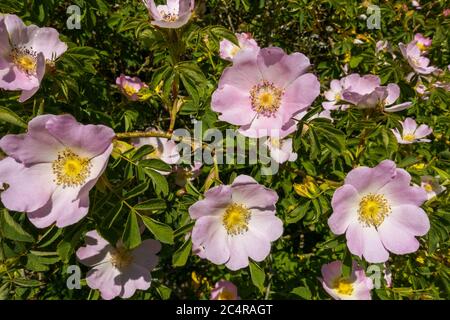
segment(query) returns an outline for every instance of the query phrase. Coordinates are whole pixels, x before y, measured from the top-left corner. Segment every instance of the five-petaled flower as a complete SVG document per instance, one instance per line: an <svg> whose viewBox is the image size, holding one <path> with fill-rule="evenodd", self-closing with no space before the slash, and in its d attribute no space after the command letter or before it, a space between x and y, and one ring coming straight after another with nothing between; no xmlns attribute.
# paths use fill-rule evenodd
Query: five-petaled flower
<svg viewBox="0 0 450 320"><path fill-rule="evenodd" d="M245 51L253 52L256 56L260 49L257 43L251 36L249 33L241 33L236 35L238 42L238 46L229 40L225 39L220 42L220 56L221 58L229 61L233 61L236 56L237 55Z"/></svg>
<svg viewBox="0 0 450 320"><path fill-rule="evenodd" d="M106 300L112 299L116 297L129 298L134 295L136 290L148 290L151 284L151 276L150 272L157 266L159 259L156 254L160 251L161 245L158 241L150 239L142 241L140 245L132 250L127 250L120 241L115 247L100 236L96 230L91 230L86 235L86 246L78 249L76 253L78 260L83 264L92 268L88 273L86 277L87 284L90 288L100 290L102 298Z"/></svg>
<svg viewBox="0 0 450 320"><path fill-rule="evenodd" d="M310 66L309 58L300 53L286 54L281 48L271 47L261 49L256 56L252 51L245 50L234 59L233 64L224 71L219 82L218 89L213 93L211 106L212 110L220 113L219 119L235 125L240 126L239 132L246 136L255 138L275 135L282 138L292 132L292 128L297 126L293 117L307 109L320 93L320 85L316 76L307 72Z"/></svg>
<svg viewBox="0 0 450 320"><path fill-rule="evenodd" d="M249 263L249 257L258 262L262 261L269 255L271 248L271 242L277 240L283 233L283 223L275 214L276 210L275 205L278 199L277 193L259 184L251 177L244 175L239 175L231 185L223 185L215 187L205 193L205 199L198 201L189 208L189 213L192 219L196 220L192 233L193 248L201 248L201 257L207 259L216 264L225 264L230 270L236 270L247 267Z"/></svg>
<svg viewBox="0 0 450 320"><path fill-rule="evenodd" d="M142 89L147 88L148 88L148 85L144 83L137 77L132 77L121 74L116 80L116 84L119 88L122 93L131 101L135 101L139 100L139 93Z"/></svg>
<svg viewBox="0 0 450 320"><path fill-rule="evenodd" d="M240 300L240 297L238 296L238 292L237 288L232 282L224 280L221 280L216 283L214 287L211 291L211 295L210 300Z"/></svg>
<svg viewBox="0 0 450 320"><path fill-rule="evenodd" d="M343 265L341 261L333 261L333 262L323 265L321 269L322 277L320 280L325 291L333 298L337 300L371 300L371 291L373 288L373 281L365 275L364 270L354 262L353 262L351 274L347 277L343 277L342 267Z"/></svg>
<svg viewBox="0 0 450 320"><path fill-rule="evenodd" d="M427 214L420 207L427 199L427 194L421 187L411 186L411 176L404 169L398 169L393 161L385 160L373 168L365 167L359 167L350 171L345 179L344 185L336 190L332 199L333 212L328 221L330 228L335 235L346 234L347 244L350 252L360 257L363 256L368 262L375 263L386 262L389 257L389 251L396 254L405 254L415 252L419 247L419 243L415 236L423 236L428 232L430 224Z"/></svg>
<svg viewBox="0 0 450 320"><path fill-rule="evenodd" d="M325 96L328 101L323 103L323 107L327 110L340 109L345 110L351 105L361 109L378 108L386 112L395 112L403 110L411 106L412 102L407 102L391 106L400 97L400 87L396 84L390 83L386 86L381 86L381 81L379 77L374 75L367 75L361 76L358 74L351 74L339 80L333 80L330 85L331 89L325 92Z"/></svg>
<svg viewBox="0 0 450 320"><path fill-rule="evenodd" d="M185 25L189 20L194 10L195 4L194 0L167 0L166 5L156 5L154 0L143 0L143 1L147 8L152 19L153 19L152 24L162 28L169 28L174 29L179 28Z"/></svg>
<svg viewBox="0 0 450 320"><path fill-rule="evenodd" d="M55 29L46 27L40 28L35 25L26 26L18 16L8 14L0 15L0 88L12 91L22 91L18 101L24 102L35 94L38 90L46 70L46 64L51 64L67 50L67 45L59 40L59 34Z"/></svg>
<svg viewBox="0 0 450 320"><path fill-rule="evenodd" d="M400 122L402 129L401 133L397 128L391 129L397 140L401 144L411 144L417 142L430 142L431 140L423 138L432 133L432 129L428 126L424 124L418 126L415 120L411 118L407 118L402 122Z"/></svg>
<svg viewBox="0 0 450 320"><path fill-rule="evenodd" d="M9 156L0 162L0 185L5 183L9 186L1 194L1 199L5 207L12 211L27 212L29 220L36 226L42 228L49 226L55 222L57 227L63 227L76 223L88 213L89 205L89 193L105 169L113 147L112 140L115 135L114 131L108 127L101 125L83 125L79 123L70 115L45 115L37 117L30 121L27 134L7 135L0 140L0 148Z"/></svg>

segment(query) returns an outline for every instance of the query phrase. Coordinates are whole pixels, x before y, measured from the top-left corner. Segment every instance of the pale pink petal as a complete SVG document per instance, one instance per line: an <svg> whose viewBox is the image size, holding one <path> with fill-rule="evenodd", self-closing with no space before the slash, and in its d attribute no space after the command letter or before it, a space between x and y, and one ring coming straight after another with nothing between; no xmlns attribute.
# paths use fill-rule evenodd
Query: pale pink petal
<svg viewBox="0 0 450 320"><path fill-rule="evenodd" d="M357 212L359 204L360 196L356 190L353 186L349 184L345 184L345 185L337 189L334 194L331 202L333 210L332 214L328 220L328 224L331 230L334 234L339 235L345 233L347 229L350 224L356 221L358 213Z"/></svg>

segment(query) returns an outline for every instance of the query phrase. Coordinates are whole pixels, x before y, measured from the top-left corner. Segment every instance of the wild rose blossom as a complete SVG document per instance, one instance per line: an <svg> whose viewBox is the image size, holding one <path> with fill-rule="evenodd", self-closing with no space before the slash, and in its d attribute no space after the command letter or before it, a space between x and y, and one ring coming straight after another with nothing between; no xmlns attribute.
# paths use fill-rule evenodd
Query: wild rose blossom
<svg viewBox="0 0 450 320"><path fill-rule="evenodd" d="M405 254L415 252L420 246L415 236L423 236L428 232L430 225L428 216L420 207L427 199L426 191L416 186L410 186L411 178L408 172L402 169L397 169L395 163L389 160L384 160L374 168L364 167L359 167L350 171L345 179L344 185L336 190L332 199L333 212L328 221L330 228L335 235L346 234L347 245L351 253L364 258L371 263L378 263L387 261L389 257L389 251L396 254Z"/></svg>
<svg viewBox="0 0 450 320"><path fill-rule="evenodd" d="M334 110L338 109L345 110L351 105L361 109L369 108L382 107L385 112L395 112L403 110L411 106L411 102L407 102L391 106L400 97L400 89L398 85L391 83L386 86L381 86L381 81L379 77L374 75L367 75L361 76L358 74L351 74L339 80L332 80L330 84L330 89L324 93L325 97L328 101L322 103L325 110Z"/></svg>
<svg viewBox="0 0 450 320"><path fill-rule="evenodd" d="M225 60L233 61L236 55L243 51L250 51L255 53L256 56L260 49L256 41L252 37L250 33L237 33L236 36L238 40L238 46L229 40L225 39L220 42L220 57Z"/></svg>
<svg viewBox="0 0 450 320"><path fill-rule="evenodd" d="M350 83L347 81L347 77L345 77L340 80L335 79L331 81L329 90L324 92L324 96L328 101L321 103L325 110L344 110L351 106L347 104L342 104L342 93L350 87Z"/></svg>
<svg viewBox="0 0 450 320"><path fill-rule="evenodd" d="M143 138L135 138L131 141L134 146L138 148L144 145L149 145L153 147L154 151L148 155L145 156L145 159L159 159L166 163L170 165L176 164L180 159L180 155L175 142L166 138L156 137L145 137ZM157 171L162 174L167 175L171 172L163 172ZM150 131L154 131L156 129L149 129Z"/></svg>
<svg viewBox="0 0 450 320"><path fill-rule="evenodd" d="M38 228L44 228L56 222L56 227L63 227L76 223L87 214L89 206L89 192L94 186L106 167L113 147L112 140L115 136L114 130L102 125L83 125L77 122L75 118L70 115L42 115L35 118L29 122L27 134L7 135L0 140L0 148L9 156L0 162L0 185L5 183L10 186L1 193L1 199L5 207L12 211L26 212L31 222Z"/></svg>
<svg viewBox="0 0 450 320"><path fill-rule="evenodd" d="M234 61L233 65L225 69L219 82L218 89L213 93L211 106L212 110L220 113L219 119L228 123L240 126L239 131L244 136L255 138L273 135L273 131L280 138L284 138L295 123L294 116L307 109L320 93L320 85L316 76L310 73L306 73L310 66L309 58L300 53L287 54L280 48L272 47L259 50L256 59L253 52L244 51Z"/></svg>
<svg viewBox="0 0 450 320"><path fill-rule="evenodd" d="M424 37L421 33L417 33L416 35L415 33L414 39L416 46L422 51L426 51L432 44L432 39L427 37Z"/></svg>
<svg viewBox="0 0 450 320"><path fill-rule="evenodd" d="M137 77L132 77L121 74L116 80L116 84L119 88L122 93L131 101L135 101L139 100L139 95L138 95L141 90L145 88L148 88L148 85L144 83Z"/></svg>
<svg viewBox="0 0 450 320"><path fill-rule="evenodd" d="M167 28L176 29L181 27L185 25L189 20L194 10L195 4L194 0L167 0L166 5L156 5L154 0L142 0L147 8L152 19L153 19L152 24L162 28Z"/></svg>
<svg viewBox="0 0 450 320"><path fill-rule="evenodd" d="M400 89L398 85L391 83L386 86L381 86L381 81L379 77L374 75L367 75L361 76L358 74L352 74L340 80L344 84L343 88L345 88L342 92L342 100L353 105L358 108L373 108L381 106L385 112L395 112L403 110L411 106L411 102L403 103L391 106L400 97Z"/></svg>
<svg viewBox="0 0 450 320"><path fill-rule="evenodd" d="M422 139L432 133L432 129L428 126L424 124L418 126L415 120L411 118L407 118L402 122L400 122L402 129L401 133L397 128L391 129L397 140L401 144L410 144L418 142L429 142L432 140L426 139Z"/></svg>
<svg viewBox="0 0 450 320"><path fill-rule="evenodd" d="M83 264L92 268L88 273L86 279L87 283L90 288L100 290L102 298L106 300L110 300L116 297L129 298L133 296L136 290L148 290L151 284L151 276L150 272L157 266L159 259L156 254L160 251L161 245L158 241L150 239L142 241L140 245L132 250L127 250L120 242L115 246L111 245L94 230L86 233L86 246L78 249L76 253L78 260Z"/></svg>
<svg viewBox="0 0 450 320"><path fill-rule="evenodd" d="M342 261L333 261L333 262L323 265L321 269L322 277L320 280L325 291L333 298L337 300L371 300L371 291L373 288L373 281L365 275L364 270L353 261L353 264L351 273L349 277L343 277L342 272Z"/></svg>
<svg viewBox="0 0 450 320"><path fill-rule="evenodd" d="M419 74L430 74L436 71L437 67L429 66L430 60L422 55L420 48L416 45L416 41L413 41L408 44L399 43L399 47L403 56L407 61L414 71Z"/></svg>
<svg viewBox="0 0 450 320"><path fill-rule="evenodd" d="M446 190L446 187L445 187L439 183L439 177L426 176L422 176L421 179L421 188L425 190L427 194L428 200L429 200L435 197Z"/></svg>
<svg viewBox="0 0 450 320"><path fill-rule="evenodd" d="M293 152L292 142L292 138L286 139L279 139L274 137L270 137L264 142L268 147L270 153L270 157L275 161L280 164L288 161L292 162L297 160L297 153Z"/></svg>
<svg viewBox="0 0 450 320"><path fill-rule="evenodd" d="M240 297L238 296L238 292L237 288L232 282L224 280L219 280L215 285L211 292L211 295L210 300L240 300Z"/></svg>
<svg viewBox="0 0 450 320"><path fill-rule="evenodd" d="M259 184L251 177L244 175L239 175L231 185L221 185L206 191L204 199L197 202L189 208L189 215L196 221L192 231L192 238L193 248L200 248L201 256L216 264L225 264L230 270L236 270L247 267L249 263L249 258L259 262L264 260L269 254L271 249L271 242L276 240L283 234L283 225L281 220L275 216L275 205L279 196L273 191Z"/></svg>
<svg viewBox="0 0 450 320"><path fill-rule="evenodd" d="M4 15L0 14L0 88L12 91L22 91L18 101L24 102L34 95L38 90L45 73L46 68L46 64L53 64L67 49L67 45L59 40L59 34L54 28L40 28L34 25L26 26L18 16L9 14Z"/></svg>

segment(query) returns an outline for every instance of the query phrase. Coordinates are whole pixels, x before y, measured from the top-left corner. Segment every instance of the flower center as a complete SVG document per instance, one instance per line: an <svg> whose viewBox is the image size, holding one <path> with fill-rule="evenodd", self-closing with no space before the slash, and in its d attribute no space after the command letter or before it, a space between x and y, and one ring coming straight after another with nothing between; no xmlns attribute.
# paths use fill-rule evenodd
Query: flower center
<svg viewBox="0 0 450 320"><path fill-rule="evenodd" d="M341 94L340 93L336 93L335 96L335 101L340 101L341 99Z"/></svg>
<svg viewBox="0 0 450 320"><path fill-rule="evenodd" d="M415 135L413 134L405 134L407 135L403 135L403 140L410 142L413 142L415 139Z"/></svg>
<svg viewBox="0 0 450 320"><path fill-rule="evenodd" d="M229 235L236 235L244 233L248 230L248 223L251 216L251 212L244 206L240 204L232 203L226 209L225 213L223 217L223 224Z"/></svg>
<svg viewBox="0 0 450 320"><path fill-rule="evenodd" d="M138 93L138 90L132 86L128 84L124 84L123 87L124 92L129 96L133 96L134 94Z"/></svg>
<svg viewBox="0 0 450 320"><path fill-rule="evenodd" d="M433 188L431 184L427 183L425 183L423 187L424 188L427 193L428 191L428 193L433 191Z"/></svg>
<svg viewBox="0 0 450 320"><path fill-rule="evenodd" d="M55 181L58 185L62 185L64 187L73 187L82 185L90 175L91 164L89 158L83 158L79 156L69 149L66 149L58 153L57 159L53 162L52 166L53 172L56 177Z"/></svg>
<svg viewBox="0 0 450 320"><path fill-rule="evenodd" d="M133 261L133 257L129 251L128 252L125 248L119 247L121 248L116 248L114 252L111 255L111 262L116 268L121 269L125 268L130 265Z"/></svg>
<svg viewBox="0 0 450 320"><path fill-rule="evenodd" d="M37 64L36 52L24 48L18 49L20 48L14 48L11 53L12 59L15 65L21 70L28 74L36 74Z"/></svg>
<svg viewBox="0 0 450 320"><path fill-rule="evenodd" d="M421 51L425 51L427 48L423 43L419 42L417 42L416 45Z"/></svg>
<svg viewBox="0 0 450 320"><path fill-rule="evenodd" d="M273 148L277 149L281 149L281 140L276 138L272 138L271 137L270 142Z"/></svg>
<svg viewBox="0 0 450 320"><path fill-rule="evenodd" d="M229 291L224 289L223 291L219 293L218 298L218 300L234 300L234 294Z"/></svg>
<svg viewBox="0 0 450 320"><path fill-rule="evenodd" d="M368 194L362 198L359 204L359 211L358 209L359 217L359 221L363 223L367 226L371 226L378 227L384 220L386 216L390 213L391 209L388 203L384 196L379 194Z"/></svg>
<svg viewBox="0 0 450 320"><path fill-rule="evenodd" d="M241 48L233 44L233 46L230 52L230 56L233 57L241 50Z"/></svg>
<svg viewBox="0 0 450 320"><path fill-rule="evenodd" d="M257 85L253 87L250 93L251 101L253 110L260 114L267 117L273 116L279 108L281 104L281 100L284 93L284 91L273 84L267 81L263 81L262 83Z"/></svg>
<svg viewBox="0 0 450 320"><path fill-rule="evenodd" d="M334 283L334 288L337 292L338 293L342 295L351 295L353 292L353 284L349 279L340 277L342 278L338 278Z"/></svg>
<svg viewBox="0 0 450 320"><path fill-rule="evenodd" d="M178 14L162 11L160 14L163 20L167 22L176 22L174 21L178 20Z"/></svg>

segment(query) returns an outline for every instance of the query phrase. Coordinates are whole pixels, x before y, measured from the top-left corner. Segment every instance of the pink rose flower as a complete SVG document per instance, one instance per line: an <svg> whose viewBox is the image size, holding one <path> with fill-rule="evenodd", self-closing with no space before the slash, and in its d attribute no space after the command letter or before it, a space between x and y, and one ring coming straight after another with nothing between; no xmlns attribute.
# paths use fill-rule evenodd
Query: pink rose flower
<svg viewBox="0 0 450 320"><path fill-rule="evenodd" d="M119 88L122 93L131 101L135 101L139 100L139 95L140 90L144 88L148 88L148 85L144 83L137 77L130 77L123 74L121 74L116 80L116 84Z"/></svg>
<svg viewBox="0 0 450 320"><path fill-rule="evenodd" d="M279 164L289 161L291 162L296 161L298 156L297 153L293 152L292 142L292 138L282 140L274 137L270 137L264 142L268 147L270 153L270 157Z"/></svg>
<svg viewBox="0 0 450 320"><path fill-rule="evenodd" d="M219 280L215 285L211 292L211 295L210 300L240 300L240 298L238 294L237 288L232 282L224 280Z"/></svg>
<svg viewBox="0 0 450 320"><path fill-rule="evenodd" d="M229 40L225 39L220 42L220 56L221 58L229 61L233 61L235 56L243 51L247 51L247 50L252 52L256 55L260 49L257 43L251 36L251 34L247 33L241 33L236 35L239 44L238 46Z"/></svg>
<svg viewBox="0 0 450 320"><path fill-rule="evenodd" d="M12 91L22 91L19 101L24 102L35 94L38 90L45 73L46 63L52 63L67 50L67 45L59 40L59 34L54 28L40 28L34 25L25 26L21 19L15 15L6 14L4 15L0 14L0 88Z"/></svg>
<svg viewBox="0 0 450 320"><path fill-rule="evenodd" d="M395 112L403 110L411 106L411 102L407 102L391 106L400 97L400 89L398 85L391 83L386 86L381 86L381 81L379 77L374 75L367 75L361 76L358 74L352 74L340 80L342 86L342 90L340 99L345 102L349 103L360 109L382 107L385 112Z"/></svg>
<svg viewBox="0 0 450 320"><path fill-rule="evenodd" d="M152 19L153 19L152 24L162 28L169 28L174 29L179 28L185 25L189 20L194 10L195 4L194 0L167 0L166 5L156 5L154 0L142 0L147 8Z"/></svg>
<svg viewBox="0 0 450 320"><path fill-rule="evenodd" d="M271 242L277 240L283 233L283 223L275 214L276 210L275 205L279 196L273 191L259 184L251 177L244 175L239 175L231 185L223 185L212 188L205 193L205 198L192 205L189 209L189 215L196 221L192 231L193 248L202 248L201 256L216 264L224 264L231 270L237 270L248 266L250 258L258 262L262 261L269 255L271 248Z"/></svg>
<svg viewBox="0 0 450 320"><path fill-rule="evenodd" d="M105 240L94 229L86 234L86 246L78 249L76 253L78 260L83 264L92 268L88 273L86 279L87 283L90 288L100 290L102 298L106 300L110 300L116 297L129 298L133 296L136 290L148 290L151 284L151 276L150 272L157 266L159 258L156 254L160 251L161 245L158 241L150 239L144 241L136 248L132 250L126 250L120 242L115 248Z"/></svg>
<svg viewBox="0 0 450 320"><path fill-rule="evenodd" d="M328 221L330 228L335 235L346 234L347 245L351 253L364 258L371 263L379 263L387 261L389 257L389 251L396 254L405 254L415 252L419 247L419 243L415 237L425 235L431 226L427 215L420 207L427 198L425 191L419 187L411 186L411 177L408 172L402 169L397 169L395 163L389 160L384 160L374 168L364 167L359 167L349 172L345 180L345 184L336 190L332 199L333 212Z"/></svg>
<svg viewBox="0 0 450 320"><path fill-rule="evenodd" d="M327 100L328 101L321 103L325 110L345 110L350 107L350 105L342 103L342 95L345 90L349 89L351 84L348 80L352 78L347 76L339 80L335 79L331 81L330 86L330 90L324 92L324 95Z"/></svg>
<svg viewBox="0 0 450 320"><path fill-rule="evenodd" d="M406 45L399 43L399 47L403 56L407 61L411 67L416 73L421 74L429 74L435 72L438 68L431 66L429 66L430 60L422 55L422 53L418 46L417 46L415 41L413 41Z"/></svg>
<svg viewBox="0 0 450 320"><path fill-rule="evenodd" d="M393 133L397 139L398 143L403 144L411 144L417 142L429 142L432 140L426 139L422 139L426 136L432 133L432 129L428 126L423 124L418 126L415 120L411 118L407 118L402 122L400 122L402 129L401 134L397 128L391 129Z"/></svg>
<svg viewBox="0 0 450 320"><path fill-rule="evenodd" d="M342 272L342 261L334 261L330 263L323 265L321 269L322 277L324 278L319 278L325 291L333 298L336 300L371 300L371 291L373 288L373 281L365 275L365 271L354 262L351 273L349 277L343 277Z"/></svg>
<svg viewBox="0 0 450 320"><path fill-rule="evenodd" d="M421 33L417 33L414 37L414 41L417 47L422 51L424 51L432 45L432 39L427 37L424 37Z"/></svg>
<svg viewBox="0 0 450 320"><path fill-rule="evenodd" d="M56 222L56 227L64 227L75 223L82 219L87 213L89 208L89 192L94 186L106 167L113 147L112 140L115 136L114 130L102 125L83 125L79 123L70 115L42 115L34 118L29 124L27 134L7 135L0 140L0 148L9 156L0 162L0 185L6 183L10 186L1 193L1 199L5 207L12 211L26 212L31 222L38 228L45 228Z"/></svg>
<svg viewBox="0 0 450 320"><path fill-rule="evenodd" d="M218 88L212 95L212 110L220 113L219 119L240 127L239 132L245 136L256 138L275 135L282 138L289 134L287 130L295 124L294 116L307 109L320 93L320 85L316 76L310 73L306 73L310 66L309 60L301 53L286 54L281 48L271 47L260 50L256 57L252 51L244 51L235 58L232 66L226 68L220 80Z"/></svg>
<svg viewBox="0 0 450 320"><path fill-rule="evenodd" d="M445 187L439 183L439 177L426 176L422 176L421 179L421 188L424 189L427 194L428 200L429 200L435 197L446 190L446 187Z"/></svg>

